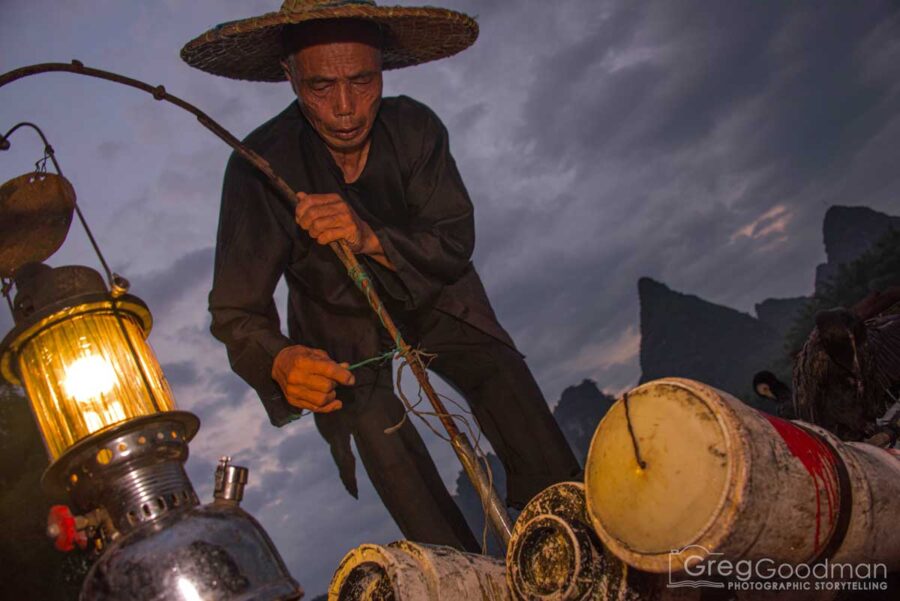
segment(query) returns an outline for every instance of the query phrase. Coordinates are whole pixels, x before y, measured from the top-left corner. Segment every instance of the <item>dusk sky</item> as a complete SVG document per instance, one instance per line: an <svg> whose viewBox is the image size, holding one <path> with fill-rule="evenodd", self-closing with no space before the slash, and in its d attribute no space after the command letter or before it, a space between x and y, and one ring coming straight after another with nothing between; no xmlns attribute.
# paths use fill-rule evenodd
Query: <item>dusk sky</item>
<svg viewBox="0 0 900 601"><path fill-rule="evenodd" d="M441 5L475 15L482 31L474 47L450 59L385 74L385 95L407 94L431 106L449 128L451 147L476 208L476 264L500 319L525 354L551 406L565 387L590 378L614 394L636 383L640 375L637 279L648 275L680 290L749 312L762 299L811 294L815 264L824 261L821 223L828 205L865 205L894 215L900 212L900 11L889 2L647 2L584 0L445 0ZM360 469L360 500L344 492L327 449L309 418L279 429L270 426L254 392L230 372L223 346L209 335L207 306L222 175L230 150L187 114L133 89L69 74L46 74L0 88L0 131L24 120L42 126L106 255L155 313L152 342L182 408L197 413L204 423L191 449L188 471L202 499L209 502L215 460L226 453L251 469L245 505L268 530L293 574L312 596L323 592L341 556L363 542L385 543L401 537ZM293 100L289 85L231 81L191 69L177 55L185 42L218 23L278 9L278 0L210 0L135 2L116 0L0 0L0 72L35 63L72 60L166 86L242 137ZM0 160L0 182L29 171L43 150L30 131L18 131ZM97 264L77 224L51 264ZM459 467L450 449L421 428L452 492ZM0 310L0 333L10 329L11 318Z"/></svg>

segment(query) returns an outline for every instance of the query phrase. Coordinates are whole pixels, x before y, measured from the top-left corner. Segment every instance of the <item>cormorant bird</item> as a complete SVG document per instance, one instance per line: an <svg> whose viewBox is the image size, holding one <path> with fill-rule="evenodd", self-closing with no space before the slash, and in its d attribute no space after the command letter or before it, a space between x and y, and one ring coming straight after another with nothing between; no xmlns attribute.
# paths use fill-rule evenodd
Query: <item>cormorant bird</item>
<svg viewBox="0 0 900 601"><path fill-rule="evenodd" d="M844 440L856 441L864 439L877 431L876 422L895 401L897 387L900 382L900 314L882 315L863 321L853 312L843 307L817 313L815 319L816 325L796 359L793 374L794 408L798 418L822 426Z"/></svg>
<svg viewBox="0 0 900 601"><path fill-rule="evenodd" d="M772 401L776 404L776 416L788 419L794 419L793 402L791 389L779 379L771 371L762 371L755 374L753 380L753 387L756 394L762 398L768 399Z"/></svg>

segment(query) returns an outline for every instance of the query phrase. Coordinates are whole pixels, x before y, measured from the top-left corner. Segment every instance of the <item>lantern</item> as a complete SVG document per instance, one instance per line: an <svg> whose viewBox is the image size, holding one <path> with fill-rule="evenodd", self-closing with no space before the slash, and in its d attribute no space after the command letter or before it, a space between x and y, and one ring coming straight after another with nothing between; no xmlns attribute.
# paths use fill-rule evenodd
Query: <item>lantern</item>
<svg viewBox="0 0 900 601"><path fill-rule="evenodd" d="M224 457L217 470L214 502L202 506L183 467L189 452L188 444L199 429L199 419L191 413L177 410L169 387L147 339L153 321L149 310L138 297L128 294L128 282L110 271L79 211L79 217L109 277L110 289L100 273L83 265L52 268L40 262L54 253L64 240L76 206L71 185L60 176L38 171L0 185L0 278L16 324L0 344L0 372L6 380L24 387L51 462L41 482L47 491L69 495L74 513L63 505L52 508L47 530L62 551L94 540L98 556L82 587L82 601L161 601L170 599L297 600L304 592L289 573L263 527L239 507L248 472ZM45 139L45 159L54 157Z"/></svg>
<svg viewBox="0 0 900 601"><path fill-rule="evenodd" d="M150 312L141 300L131 295L115 298L107 294L101 276L87 267L66 267L55 269L35 265L16 280L20 292L14 312L18 326L4 339L0 367L4 379L24 386L50 458L54 461L77 442L92 434L129 419L176 409L171 392L152 350L146 341L152 324ZM48 306L36 308L32 291L38 289L46 296L47 290L70 291L67 299L51 298Z"/></svg>

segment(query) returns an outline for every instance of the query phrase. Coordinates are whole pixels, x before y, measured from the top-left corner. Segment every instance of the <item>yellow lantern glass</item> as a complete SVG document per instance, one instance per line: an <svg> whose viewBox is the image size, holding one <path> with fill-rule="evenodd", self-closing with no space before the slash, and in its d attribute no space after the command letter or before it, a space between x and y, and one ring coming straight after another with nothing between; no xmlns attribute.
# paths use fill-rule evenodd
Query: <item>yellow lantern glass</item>
<svg viewBox="0 0 900 601"><path fill-rule="evenodd" d="M79 304L56 312L39 320L16 336L2 362L4 378L24 386L51 460L55 461L69 448L89 435L129 419L175 409L172 393L152 350L145 339L150 330L151 316L145 306L132 296L112 301L107 298ZM113 301L120 318L114 312Z"/></svg>

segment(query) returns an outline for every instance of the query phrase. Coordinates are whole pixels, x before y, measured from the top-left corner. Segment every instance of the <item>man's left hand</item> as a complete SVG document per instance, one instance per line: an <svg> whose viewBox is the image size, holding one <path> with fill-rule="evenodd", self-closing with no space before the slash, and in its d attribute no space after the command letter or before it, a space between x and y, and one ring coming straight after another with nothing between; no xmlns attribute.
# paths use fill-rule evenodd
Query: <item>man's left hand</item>
<svg viewBox="0 0 900 601"><path fill-rule="evenodd" d="M376 254L382 248L370 226L362 220L343 198L337 194L307 194L300 191L297 195L298 203L295 213L295 222L321 245L326 245L334 241L344 239L355 254Z"/></svg>

